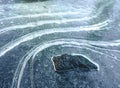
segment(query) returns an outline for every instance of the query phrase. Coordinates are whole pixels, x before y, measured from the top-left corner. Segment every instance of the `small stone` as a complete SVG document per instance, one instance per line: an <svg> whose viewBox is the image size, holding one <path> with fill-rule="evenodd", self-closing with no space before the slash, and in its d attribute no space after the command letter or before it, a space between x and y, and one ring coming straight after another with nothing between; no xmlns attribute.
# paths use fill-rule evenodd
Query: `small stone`
<svg viewBox="0 0 120 88"><path fill-rule="evenodd" d="M99 66L94 62L92 61L88 58L81 55L73 55L63 54L60 56L56 56L51 59L53 63L54 67L54 70L57 72L62 72L77 68L79 68L81 70L86 71L95 70L99 70Z"/></svg>

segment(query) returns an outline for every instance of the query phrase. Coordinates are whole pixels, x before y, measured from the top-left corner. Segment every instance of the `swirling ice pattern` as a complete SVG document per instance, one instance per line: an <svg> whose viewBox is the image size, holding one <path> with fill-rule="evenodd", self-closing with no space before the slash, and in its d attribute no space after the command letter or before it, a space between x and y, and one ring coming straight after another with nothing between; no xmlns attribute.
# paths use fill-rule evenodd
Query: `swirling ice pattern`
<svg viewBox="0 0 120 88"><path fill-rule="evenodd" d="M62 12L60 11L52 13L51 12L49 13L43 12L40 14L26 14L1 18L0 21L3 25L1 27L0 32L0 36L7 35L5 34L17 31L16 32L26 31L25 34L19 34L21 35L17 38L8 42L4 44L0 47L0 55L1 59L9 52L11 52L15 48L27 42L31 42L33 40L38 40L42 38L44 38L44 36L56 35L56 34L60 35L64 35L72 33L90 33L102 31L106 31L109 24L112 23L112 20L107 18L103 20L98 22L99 23L95 23L88 25L88 24L84 26L81 25L82 22L86 22L86 23L98 18L101 14L103 14L104 9L113 3L114 2L109 2L107 3L106 3L100 7L97 13L91 16L81 17L78 18L78 16L82 13L78 12L81 10L70 11L66 11ZM63 37L52 38L44 40L44 42L40 41L39 41L38 45L34 45L33 48L27 52L20 60L14 75L12 83L11 88L20 88L22 78L25 71L26 66L29 60L30 61L31 60L32 65L30 66L34 66L33 65L37 55L38 54L44 50L51 47L56 46L60 46L60 47L65 49L68 48L81 50L84 49L89 51L90 53L95 54L109 58L111 61L115 62L115 65L119 67L118 64L119 61L120 63L120 59L116 56L119 54L120 54L120 51L115 48L120 46L120 40L102 41L101 40L95 41L80 38L78 37L82 35L77 35L75 36L79 38L75 38L71 36L67 38L68 37L61 36ZM11 21L23 19L23 18L27 20L28 19L38 19L39 17L47 17L51 20L49 20L46 18L46 20L35 21L31 22L27 22L24 24L18 24L14 23L11 27L11 25L5 26L4 25L6 21ZM74 50L70 52L66 51L65 53L67 52L71 54L80 54L88 56L88 58L92 59L86 53L84 53L77 51L75 52ZM58 27L53 27L51 26L51 28L41 29L41 28L43 25L47 26L48 25L54 25L52 26L58 25ZM34 84L33 79L34 79L34 75L32 74L33 75L31 79L31 87L34 88ZM72 27L72 23L77 23L78 25L79 26ZM60 25L69 25L65 27L63 26L59 26ZM38 27L39 27L40 29L34 30L34 29ZM117 71L115 74L119 73L119 71ZM54 16L57 19L53 19ZM33 71L33 67L31 69L31 71ZM66 17L68 15L71 17ZM93 60L97 61L98 60L94 59ZM120 74L117 75L120 76ZM63 19L58 19L61 18Z"/></svg>

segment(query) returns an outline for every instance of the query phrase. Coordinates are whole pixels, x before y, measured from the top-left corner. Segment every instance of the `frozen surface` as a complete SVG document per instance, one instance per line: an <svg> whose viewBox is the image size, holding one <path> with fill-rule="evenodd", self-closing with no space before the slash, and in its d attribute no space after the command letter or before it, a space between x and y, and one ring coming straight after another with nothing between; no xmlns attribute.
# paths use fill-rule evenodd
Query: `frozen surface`
<svg viewBox="0 0 120 88"><path fill-rule="evenodd" d="M49 0L47 1L27 3L27 0L17 1L19 0L0 0L0 88L120 88L120 9L119 4L120 6L120 0ZM80 54L85 56L99 65L100 68L99 71L83 72L78 69L67 72L63 74L57 74L54 70L51 59L52 57L60 55L66 53L70 55L75 54Z"/></svg>

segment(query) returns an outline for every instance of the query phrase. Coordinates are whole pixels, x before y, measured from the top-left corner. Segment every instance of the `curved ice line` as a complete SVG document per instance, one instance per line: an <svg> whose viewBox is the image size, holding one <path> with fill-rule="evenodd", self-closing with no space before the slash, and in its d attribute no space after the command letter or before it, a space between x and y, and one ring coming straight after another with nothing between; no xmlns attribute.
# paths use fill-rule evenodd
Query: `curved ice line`
<svg viewBox="0 0 120 88"><path fill-rule="evenodd" d="M89 46L91 47L95 50L100 51L102 50L102 52L107 54L107 53L112 56L116 59L117 59L119 58L114 55L116 54L111 53L111 51L114 52L118 54L120 54L120 50L110 49L102 47L101 48L93 45ZM103 52L104 50L105 52ZM107 51L108 52L106 52L106 51Z"/></svg>
<svg viewBox="0 0 120 88"><path fill-rule="evenodd" d="M105 47L109 47L112 46L110 47L115 46L119 46L120 44L120 42L111 41L113 42L109 43L111 42L104 42L99 44L99 41L97 45L96 43L94 44L95 43L91 44L91 45L95 46L94 45Z"/></svg>
<svg viewBox="0 0 120 88"><path fill-rule="evenodd" d="M53 23L58 24L63 24L71 22L79 22L91 19L91 17L84 17L86 18L82 18L78 19L80 18L68 19L54 20L40 21L36 22L32 22L22 25L18 25L2 28L4 29L0 29L0 34L2 34L9 31L21 29L28 28L32 28L40 26L47 24L55 24Z"/></svg>
<svg viewBox="0 0 120 88"><path fill-rule="evenodd" d="M103 55L107 56L114 59L115 60L120 61L119 59L118 59L113 55L107 54L97 50L89 48L88 46L84 47L84 46L82 47L92 51L100 54ZM62 47L74 47L79 48L79 46L77 46L65 45L66 46L63 45ZM91 46L90 45L90 47L91 47Z"/></svg>
<svg viewBox="0 0 120 88"><path fill-rule="evenodd" d="M117 57L112 53L111 52L111 51L117 53L119 53L120 55L120 50L110 49L106 48L102 48L92 45L89 47L95 50L108 54L112 56L117 59L119 57ZM101 50L102 50L103 51L101 51ZM104 51L105 51L106 52L104 52Z"/></svg>
<svg viewBox="0 0 120 88"><path fill-rule="evenodd" d="M33 39L38 37L42 37L41 36L50 34L55 33L59 33L72 32L87 31L92 31L101 30L103 29L99 29L102 27L106 25L107 25L106 22L107 21L104 22L90 26L86 27L75 27L71 28L73 27L67 28L61 28L63 29L59 28L57 28L42 30L30 33L19 38L8 43L2 47L0 49L0 57L4 55L4 54L12 49L22 43Z"/></svg>
<svg viewBox="0 0 120 88"><path fill-rule="evenodd" d="M115 50L115 49L108 49L108 48L104 48L102 47L102 48L96 46L96 47L94 41L90 41L94 43L94 45L93 44L89 44L89 46L87 45L87 47L88 47L94 50L101 52L104 54L105 53L110 55L109 53L111 53L111 51L116 53L120 53L120 50ZM111 55L113 58L118 58L115 55ZM106 52L102 52L102 51L107 51L107 53ZM101 42L98 41L99 43ZM67 45L68 47L69 45ZM89 41L89 40L88 40ZM99 45L98 45L99 46ZM102 51L101 50L102 50Z"/></svg>
<svg viewBox="0 0 120 88"><path fill-rule="evenodd" d="M71 15L77 15L81 13L79 12L73 12L69 11L67 12L61 12L55 13L51 13L47 12L49 13L44 13L34 14L20 15L11 17L7 17L7 18L0 19L0 21L9 20L20 18L33 18L47 16L53 17L56 16L62 16L70 14Z"/></svg>
<svg viewBox="0 0 120 88"><path fill-rule="evenodd" d="M111 52L112 51L113 52L120 53L120 50L113 49L109 49L104 47L98 47L95 45L91 45L92 48L93 46L93 48L102 50Z"/></svg>

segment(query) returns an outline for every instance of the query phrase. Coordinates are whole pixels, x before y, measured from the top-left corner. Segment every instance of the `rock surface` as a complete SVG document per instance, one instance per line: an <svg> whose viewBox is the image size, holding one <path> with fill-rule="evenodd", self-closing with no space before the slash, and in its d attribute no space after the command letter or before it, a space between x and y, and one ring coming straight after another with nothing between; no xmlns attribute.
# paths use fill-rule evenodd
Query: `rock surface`
<svg viewBox="0 0 120 88"><path fill-rule="evenodd" d="M61 56L57 56L52 58L53 63L55 71L58 72L62 72L77 68L78 68L83 71L98 70L99 70L99 69L98 65L91 61L86 57L79 55L74 55L62 54Z"/></svg>

